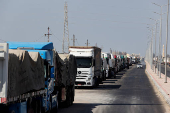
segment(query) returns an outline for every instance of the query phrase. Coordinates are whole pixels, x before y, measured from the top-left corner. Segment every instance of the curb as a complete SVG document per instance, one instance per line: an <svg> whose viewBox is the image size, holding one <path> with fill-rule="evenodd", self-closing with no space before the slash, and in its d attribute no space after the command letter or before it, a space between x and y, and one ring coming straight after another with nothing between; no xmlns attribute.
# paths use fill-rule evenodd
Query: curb
<svg viewBox="0 0 170 113"><path fill-rule="evenodd" d="M146 68L145 71L146 72L148 72L145 74L148 74L152 80L154 84L162 95L165 100L168 104L170 107L170 98L169 97L166 93L155 80L150 74L147 70Z"/></svg>

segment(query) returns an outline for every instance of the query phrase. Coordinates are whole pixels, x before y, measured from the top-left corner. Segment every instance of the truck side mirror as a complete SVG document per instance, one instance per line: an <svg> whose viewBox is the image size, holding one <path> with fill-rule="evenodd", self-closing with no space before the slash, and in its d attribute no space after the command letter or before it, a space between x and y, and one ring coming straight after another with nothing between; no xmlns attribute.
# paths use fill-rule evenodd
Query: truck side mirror
<svg viewBox="0 0 170 113"><path fill-rule="evenodd" d="M95 59L93 59L93 66L95 66Z"/></svg>

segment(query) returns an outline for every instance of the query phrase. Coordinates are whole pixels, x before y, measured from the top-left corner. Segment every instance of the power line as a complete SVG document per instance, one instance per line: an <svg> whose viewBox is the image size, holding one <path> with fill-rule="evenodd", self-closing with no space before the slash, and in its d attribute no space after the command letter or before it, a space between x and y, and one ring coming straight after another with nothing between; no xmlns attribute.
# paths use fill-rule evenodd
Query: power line
<svg viewBox="0 0 170 113"><path fill-rule="evenodd" d="M53 36L55 36L61 43L62 41L52 32L51 28L50 31L51 31Z"/></svg>
<svg viewBox="0 0 170 113"><path fill-rule="evenodd" d="M76 41L79 47L79 44L77 40Z"/></svg>
<svg viewBox="0 0 170 113"><path fill-rule="evenodd" d="M44 35L34 41L35 42L39 40L44 37Z"/></svg>

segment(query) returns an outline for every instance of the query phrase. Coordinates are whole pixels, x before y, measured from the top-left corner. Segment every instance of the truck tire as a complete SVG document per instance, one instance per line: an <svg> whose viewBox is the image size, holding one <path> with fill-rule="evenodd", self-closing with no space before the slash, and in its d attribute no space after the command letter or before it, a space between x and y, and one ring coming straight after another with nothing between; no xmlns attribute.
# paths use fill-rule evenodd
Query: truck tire
<svg viewBox="0 0 170 113"><path fill-rule="evenodd" d="M66 96L65 107L69 107L71 104L72 99L70 98L72 98L70 94L70 87L66 90L68 90Z"/></svg>
<svg viewBox="0 0 170 113"><path fill-rule="evenodd" d="M51 113L52 109L52 98L50 94L50 104L49 102L50 106L49 104L49 111L48 109L47 113Z"/></svg>
<svg viewBox="0 0 170 113"><path fill-rule="evenodd" d="M104 82L106 79L106 71L104 71Z"/></svg>
<svg viewBox="0 0 170 113"><path fill-rule="evenodd" d="M29 98L27 101L27 113L34 113L34 110L32 104L32 98Z"/></svg>
<svg viewBox="0 0 170 113"><path fill-rule="evenodd" d="M71 96L70 94L71 98L71 106L73 103L73 92L71 88Z"/></svg>
<svg viewBox="0 0 170 113"><path fill-rule="evenodd" d="M71 98L72 96L71 101L71 105L73 105L74 99L74 94L75 86L73 85L71 89Z"/></svg>
<svg viewBox="0 0 170 113"><path fill-rule="evenodd" d="M52 110L52 113L57 113L58 111L58 100L57 98L57 103L56 107Z"/></svg>
<svg viewBox="0 0 170 113"><path fill-rule="evenodd" d="M97 83L96 86L99 86L100 80L100 78L95 78L97 79Z"/></svg>
<svg viewBox="0 0 170 113"><path fill-rule="evenodd" d="M93 82L94 80L92 87L93 88L97 87L96 86L96 78L93 78Z"/></svg>

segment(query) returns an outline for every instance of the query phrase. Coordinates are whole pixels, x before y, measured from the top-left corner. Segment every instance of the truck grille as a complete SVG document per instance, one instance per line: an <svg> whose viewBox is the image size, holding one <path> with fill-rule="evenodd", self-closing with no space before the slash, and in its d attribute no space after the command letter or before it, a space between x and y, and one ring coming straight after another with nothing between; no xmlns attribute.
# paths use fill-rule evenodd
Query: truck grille
<svg viewBox="0 0 170 113"><path fill-rule="evenodd" d="M85 85L87 84L84 82L75 82L75 85L80 85L78 84Z"/></svg>
<svg viewBox="0 0 170 113"><path fill-rule="evenodd" d="M76 73L81 74L88 74L88 71L79 71Z"/></svg>
<svg viewBox="0 0 170 113"><path fill-rule="evenodd" d="M87 76L75 76L78 77L89 77Z"/></svg>

